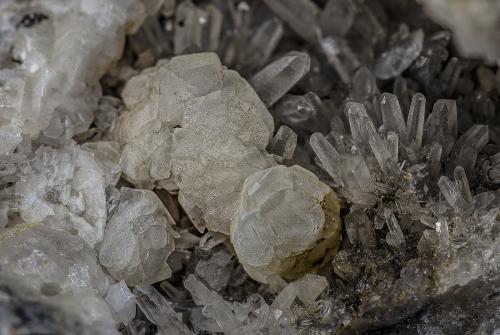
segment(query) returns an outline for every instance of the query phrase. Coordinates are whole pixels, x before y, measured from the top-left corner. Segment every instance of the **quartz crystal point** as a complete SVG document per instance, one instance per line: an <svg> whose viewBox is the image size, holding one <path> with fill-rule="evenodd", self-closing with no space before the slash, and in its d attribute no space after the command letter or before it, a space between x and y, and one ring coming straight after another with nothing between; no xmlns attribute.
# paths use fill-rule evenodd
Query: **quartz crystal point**
<svg viewBox="0 0 500 335"><path fill-rule="evenodd" d="M286 126L281 126L278 130L276 134L271 142L269 151L278 157L283 160L291 160L293 156L295 149L297 145L297 134L290 128Z"/></svg>
<svg viewBox="0 0 500 335"><path fill-rule="evenodd" d="M156 194L149 190L140 190L123 187L120 191L120 198L117 207L108 222L99 252L99 258L100 262L116 280L124 280L128 286L154 283L170 277L171 271L166 259L174 249L174 233L171 225L175 223L172 217Z"/></svg>
<svg viewBox="0 0 500 335"><path fill-rule="evenodd" d="M145 16L144 7L141 2L129 0L83 1L69 1L66 6L59 6L52 2L39 2L36 10L47 18L31 28L18 28L12 51L12 57L20 63L13 78L9 80L8 86L17 86L16 92L18 104L8 105L13 115L10 127L0 127L0 137L10 136L9 152L16 141L14 128L18 135L20 130L34 138L42 132L50 141L61 142L75 134L85 131L93 120L98 99L101 94L99 80L114 62L120 57L127 33L133 31ZM23 83L21 87L17 85L18 81Z"/></svg>
<svg viewBox="0 0 500 335"><path fill-rule="evenodd" d="M424 34L422 30L418 30L413 32L407 37L402 40L397 42L386 51L382 53L376 61L374 70L374 74L380 79L389 79L398 76L406 70L421 53L423 46Z"/></svg>
<svg viewBox="0 0 500 335"><path fill-rule="evenodd" d="M153 286L147 285L139 285L134 290L134 294L136 298L138 306L145 315L152 323L157 325L158 329L162 335L191 335L193 334L189 329L182 321L168 302Z"/></svg>
<svg viewBox="0 0 500 335"><path fill-rule="evenodd" d="M177 54L185 53L187 51L217 51L222 25L222 14L215 6L211 5L206 6L206 9L200 8L196 6L189 0L180 2L177 8L175 17L176 21L174 41L174 53Z"/></svg>
<svg viewBox="0 0 500 335"><path fill-rule="evenodd" d="M292 51L274 61L257 73L250 79L250 83L264 103L268 106L272 105L282 97L286 93L303 77L309 72L311 60L307 53Z"/></svg>
<svg viewBox="0 0 500 335"><path fill-rule="evenodd" d="M320 10L314 2L310 0L295 0L292 6L287 0L264 0L267 6L279 17L287 23L289 27L307 42L315 41L317 38L320 30L318 22Z"/></svg>
<svg viewBox="0 0 500 335"><path fill-rule="evenodd" d="M354 1L346 0L329 0L321 13L320 22L322 34L326 36L344 36L350 29L354 21L356 14L356 4Z"/></svg>
<svg viewBox="0 0 500 335"><path fill-rule="evenodd" d="M15 186L15 193L18 198L20 215L23 220L30 223L41 223L48 218L56 218L73 229L91 246L102 240L106 221L106 200L105 189L107 185L105 171L101 162L96 158L92 152L82 149L75 144L71 144L59 149L55 149L44 146L39 147L32 158L24 163L22 168L19 182Z"/></svg>
<svg viewBox="0 0 500 335"><path fill-rule="evenodd" d="M231 240L239 260L249 275L255 279L266 283L271 275L279 275L291 278L295 278L313 269L313 264L327 264L339 246L340 234L339 204L335 193L327 186L318 180L314 174L298 166L287 167L278 166L254 173L246 179L241 195L237 215L231 224Z"/></svg>
<svg viewBox="0 0 500 335"><path fill-rule="evenodd" d="M49 304L70 311L81 318L81 322L88 326L97 323L108 324L109 329L114 329L114 320L103 298L108 288L108 280L97 261L95 254L85 241L75 235L51 228L55 222L48 222L43 225L23 224L4 230L0 234L0 284L10 286L27 298Z"/></svg>

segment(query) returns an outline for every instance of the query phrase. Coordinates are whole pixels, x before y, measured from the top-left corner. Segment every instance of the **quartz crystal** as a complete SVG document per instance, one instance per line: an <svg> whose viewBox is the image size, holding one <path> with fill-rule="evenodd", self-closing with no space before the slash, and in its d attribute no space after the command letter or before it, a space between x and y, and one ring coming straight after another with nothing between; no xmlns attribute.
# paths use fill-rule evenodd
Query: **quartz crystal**
<svg viewBox="0 0 500 335"><path fill-rule="evenodd" d="M322 183L310 172L298 166L287 167L278 166L254 173L245 180L236 217L231 224L231 240L240 261L249 275L260 281L267 282L269 276L278 275L293 278L311 270L313 264L323 265L331 258L338 248L340 237L339 203L334 192L326 185ZM285 206L294 203L293 207Z"/></svg>
<svg viewBox="0 0 500 335"><path fill-rule="evenodd" d="M250 79L250 83L264 103L268 106L272 105L277 101L297 83L310 69L310 57L305 53L292 51L271 63L257 73Z"/></svg>
<svg viewBox="0 0 500 335"><path fill-rule="evenodd" d="M99 261L116 280L123 280L130 286L153 283L168 278L171 274L170 268L166 261L168 256L174 249L174 232L171 225L175 223L173 219L158 197L151 190L141 190L122 187L120 191L119 203L113 212L106 227L103 240L99 252Z"/></svg>

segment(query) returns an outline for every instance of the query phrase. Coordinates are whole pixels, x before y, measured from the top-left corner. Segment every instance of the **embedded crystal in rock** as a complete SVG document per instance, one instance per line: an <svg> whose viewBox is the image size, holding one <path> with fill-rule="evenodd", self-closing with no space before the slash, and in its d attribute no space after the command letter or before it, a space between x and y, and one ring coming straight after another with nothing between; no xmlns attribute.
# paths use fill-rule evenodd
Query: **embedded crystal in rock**
<svg viewBox="0 0 500 335"><path fill-rule="evenodd" d="M299 166L278 166L257 172L247 177L241 195L237 214L231 225L231 240L239 260L249 275L255 279L266 283L271 275L279 275L289 278L295 278L314 269L314 264L322 265L327 264L338 248L340 239L340 220L339 216L340 206L335 193L326 185L319 181L315 175Z"/></svg>
<svg viewBox="0 0 500 335"><path fill-rule="evenodd" d="M174 233L171 226L174 222L159 198L151 190L142 190L123 187L120 193L120 202L108 222L99 252L99 259L101 263L116 280L123 280L130 286L153 283L167 278L172 274L166 259L174 249Z"/></svg>

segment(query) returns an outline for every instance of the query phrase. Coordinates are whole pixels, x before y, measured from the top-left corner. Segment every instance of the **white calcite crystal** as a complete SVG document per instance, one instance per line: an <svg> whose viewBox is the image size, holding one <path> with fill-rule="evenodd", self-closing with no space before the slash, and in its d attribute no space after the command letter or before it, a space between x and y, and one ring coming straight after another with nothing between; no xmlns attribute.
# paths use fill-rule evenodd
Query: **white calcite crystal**
<svg viewBox="0 0 500 335"><path fill-rule="evenodd" d="M0 138L7 140L0 148L0 153L12 151L19 142L21 133L29 134L33 139L42 134L52 141L60 142L73 135L86 131L94 118L94 114L101 91L99 80L110 67L121 56L126 34L135 30L147 14L143 2L131 0L109 0L105 2L90 0L71 0L63 3L41 0L23 4L15 2L3 8L2 19L18 16L20 12L36 11L37 15L43 18L30 27L17 26L10 48L12 52L11 57L20 64L13 70L0 70L3 83L0 92L0 115L2 119L11 120L8 124L2 123L0 127Z"/></svg>
<svg viewBox="0 0 500 335"><path fill-rule="evenodd" d="M116 280L123 280L130 286L153 283L166 279L172 274L166 259L174 249L174 232L171 225L175 223L168 211L155 193L149 190L141 190L122 187L119 202L108 222L99 252L99 261Z"/></svg>
<svg viewBox="0 0 500 335"><path fill-rule="evenodd" d="M122 117L117 130L117 137L123 149L121 164L126 178L137 185L151 185L155 182L173 181L179 189L181 203L189 216L195 221L199 218L198 228L203 229L205 225L210 229L228 234L231 217L236 205L240 188L247 175L275 164L270 157L263 153L271 138L274 126L272 118L264 105L250 86L237 72L223 68L217 55L210 53L176 56L169 61L162 61L154 68L147 69L129 81L122 94L128 110Z"/></svg>
<svg viewBox="0 0 500 335"><path fill-rule="evenodd" d="M71 144L58 149L42 146L35 152L34 157L24 163L21 169L20 181L15 185L15 193L18 198L20 215L23 220L30 223L40 223L49 218L57 219L69 229L73 229L91 246L102 240L106 221L106 200L105 189L107 185L105 171L99 161L92 152L85 150L75 144Z"/></svg>
<svg viewBox="0 0 500 335"><path fill-rule="evenodd" d="M110 324L110 329L114 329L114 322L107 305L103 298L108 288L108 280L97 261L95 253L84 240L77 236L58 230L53 229L45 225L21 224L9 229L3 230L0 234L0 283L10 286L20 292L28 298L55 305L79 316L84 323L90 325L96 322Z"/></svg>
<svg viewBox="0 0 500 335"><path fill-rule="evenodd" d="M237 215L231 225L231 240L239 260L249 275L255 279L266 283L271 275L279 275L290 278L295 278L311 270L314 266L327 264L339 247L341 225L339 216L340 206L335 193L312 173L299 166L278 166L257 172L247 178L243 187Z"/></svg>

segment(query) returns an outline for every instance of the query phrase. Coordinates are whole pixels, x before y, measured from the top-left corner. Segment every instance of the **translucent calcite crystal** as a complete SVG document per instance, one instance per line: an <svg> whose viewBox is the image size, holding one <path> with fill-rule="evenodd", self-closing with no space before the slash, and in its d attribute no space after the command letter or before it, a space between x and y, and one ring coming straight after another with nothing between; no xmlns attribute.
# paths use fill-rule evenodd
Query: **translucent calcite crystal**
<svg viewBox="0 0 500 335"><path fill-rule="evenodd" d="M119 202L108 222L99 251L99 261L116 280L124 280L128 286L134 286L143 283L147 284L157 282L170 277L171 271L166 259L174 249L174 232L171 225L175 223L165 207L156 194L149 190L143 190L121 187Z"/></svg>
<svg viewBox="0 0 500 335"><path fill-rule="evenodd" d="M255 279L265 283L271 275L279 275L289 278L295 278L314 269L315 265L328 264L340 245L340 205L335 193L325 184L319 181L315 175L299 166L278 166L254 173L245 180L237 213L231 225L231 240L239 260L249 275Z"/></svg>
<svg viewBox="0 0 500 335"><path fill-rule="evenodd" d="M80 318L82 322L88 325L95 323L107 323L114 329L114 322L107 305L102 297L108 289L108 280L97 261L95 253L84 240L79 237L63 231L53 229L47 225L22 224L9 229L3 230L0 234L0 283L12 288L24 296L33 300L51 304L67 310Z"/></svg>
<svg viewBox="0 0 500 335"><path fill-rule="evenodd" d="M93 119L98 100L101 94L100 79L113 63L120 57L125 40L125 35L137 28L147 14L143 2L130 0L123 1L113 0L102 1L73 0L64 2L36 1L21 4L14 2L2 9L4 18L10 18L13 22L17 16L22 17L21 13L35 12L38 18L28 25L20 24L16 25L11 47L11 57L19 64L9 74L8 70L1 70L2 83L0 93L0 117L11 122L7 124L2 123L0 127L0 138L8 140L0 146L1 151L12 151L16 144L20 142L20 132L25 133L36 139L41 133L52 141L60 142L73 135L87 130ZM4 102L5 94L10 95L15 94L17 103Z"/></svg>
<svg viewBox="0 0 500 335"><path fill-rule="evenodd" d="M83 149L74 143L58 149L45 146L38 147L33 158L23 163L19 182L15 186L15 193L17 197L20 215L23 220L30 223L40 223L49 218L58 220L68 228L72 228L91 246L102 240L106 221L106 200L105 189L107 185L105 171L99 161L92 152Z"/></svg>

